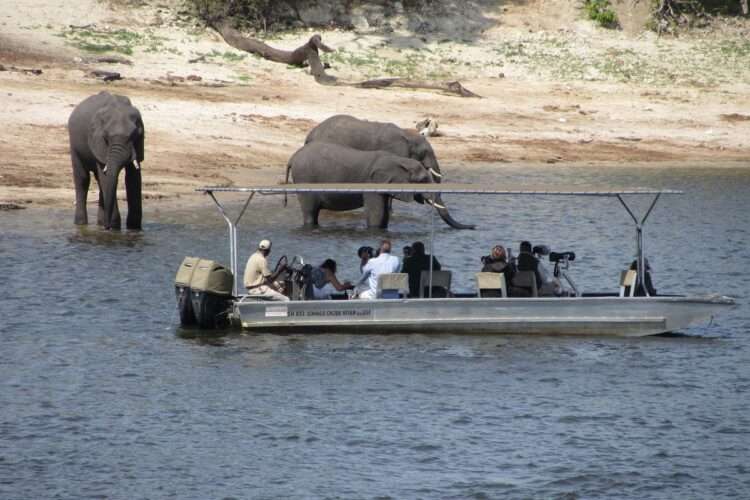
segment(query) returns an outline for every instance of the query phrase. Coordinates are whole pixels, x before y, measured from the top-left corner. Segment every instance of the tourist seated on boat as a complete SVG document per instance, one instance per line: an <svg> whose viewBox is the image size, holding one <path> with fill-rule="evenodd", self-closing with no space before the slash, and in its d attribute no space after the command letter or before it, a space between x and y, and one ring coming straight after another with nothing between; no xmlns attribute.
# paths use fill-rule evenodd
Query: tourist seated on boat
<svg viewBox="0 0 750 500"><path fill-rule="evenodd" d="M413 255L413 251L411 246L408 245L403 248L403 255L402 260L404 261Z"/></svg>
<svg viewBox="0 0 750 500"><path fill-rule="evenodd" d="M481 272L503 273L504 275L506 284L510 285L514 272L514 268L512 264L508 262L506 250L502 245L496 245L491 250L490 254L481 258L482 266Z"/></svg>
<svg viewBox="0 0 750 500"><path fill-rule="evenodd" d="M644 259L645 265L645 279L636 288L634 295L637 296L646 296L643 286L644 282L649 295L650 296L656 296L657 292L653 285L652 281L651 272L651 267L649 262L647 258ZM632 262L629 268L631 270L637 270L637 259L632 261ZM625 295L629 294L629 288L631 287L626 287Z"/></svg>
<svg viewBox="0 0 750 500"><path fill-rule="evenodd" d="M424 245L421 241L417 241L411 246L412 254L409 258L405 259L402 266L401 272L409 275L409 297L416 298L420 297L420 293L419 289L421 276L421 271L429 271L430 267L430 259L432 259L432 268L435 272L441 270L441 265L437 259L433 256L425 254L425 249Z"/></svg>
<svg viewBox="0 0 750 500"><path fill-rule="evenodd" d="M289 301L288 297L281 293L282 286L275 281L281 273L285 270L285 266L280 266L274 274L268 269L267 258L270 254L272 245L270 240L264 239L258 245L256 252L251 255L247 262L244 274L244 284L247 290L247 295L277 301Z"/></svg>
<svg viewBox="0 0 750 500"><path fill-rule="evenodd" d="M520 272L525 271L533 271L535 275L537 290L541 289L543 281L542 276L539 270L539 260L532 252L532 244L528 241L522 241L519 248L519 254L516 260L516 271ZM511 296L531 296L533 291L525 287L517 286L511 282L512 286L509 292Z"/></svg>
<svg viewBox="0 0 750 500"><path fill-rule="evenodd" d="M369 259L362 270L362 276L357 284L357 289L361 290L358 294L358 298L363 299L375 299L377 295L377 290L378 276L381 274L398 272L401 266L399 257L391 255L391 242L388 240L383 240L379 248L379 253L377 257Z"/></svg>
<svg viewBox="0 0 750 500"><path fill-rule="evenodd" d="M362 274L362 270L365 265L374 255L374 251L372 247L368 246L361 246L358 250L357 254L360 259L360 264L359 269Z"/></svg>
<svg viewBox="0 0 750 500"><path fill-rule="evenodd" d="M336 274L337 265L335 261L331 259L326 259L320 266L313 269L311 273L311 278L313 286L313 298L320 300L331 299L333 295L355 288L348 280L342 283L337 279Z"/></svg>
<svg viewBox="0 0 750 500"><path fill-rule="evenodd" d="M561 296L563 293L562 285L559 279L554 276L545 266L539 257L545 255L549 255L549 249L545 246L532 247L530 242L524 240L519 247L519 255L516 261L516 271L533 271L535 276L538 296ZM526 297L532 295L531 291L527 287L517 286L517 284L512 284L509 295L518 297Z"/></svg>

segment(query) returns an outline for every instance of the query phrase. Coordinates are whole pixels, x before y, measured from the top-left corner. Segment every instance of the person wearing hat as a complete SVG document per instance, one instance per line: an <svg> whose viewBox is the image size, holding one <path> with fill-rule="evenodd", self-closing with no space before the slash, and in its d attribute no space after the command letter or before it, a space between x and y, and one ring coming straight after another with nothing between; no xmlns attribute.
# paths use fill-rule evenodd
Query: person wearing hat
<svg viewBox="0 0 750 500"><path fill-rule="evenodd" d="M244 279L244 284L247 289L248 295L254 296L276 301L289 301L289 298L279 292L275 282L280 273L284 270L285 266L281 266L274 274L268 269L267 258L271 250L271 242L265 238L258 245L257 251L249 258L245 268Z"/></svg>

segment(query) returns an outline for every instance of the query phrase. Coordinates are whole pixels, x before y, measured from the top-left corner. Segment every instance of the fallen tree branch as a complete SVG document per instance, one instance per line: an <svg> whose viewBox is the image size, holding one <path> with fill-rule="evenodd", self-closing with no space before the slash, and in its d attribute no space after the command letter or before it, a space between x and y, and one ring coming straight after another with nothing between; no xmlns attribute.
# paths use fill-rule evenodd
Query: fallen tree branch
<svg viewBox="0 0 750 500"><path fill-rule="evenodd" d="M435 90L463 97L482 97L465 88L460 82L423 81L400 78L384 78L368 80L361 82L346 82L326 73L324 65L320 59L319 51L334 52L331 48L324 44L319 34L312 36L308 42L292 51L283 50L274 48L259 40L246 37L225 22L213 26L230 46L259 56L271 61L301 67L307 64L316 82L323 85L346 86L355 88L380 89L395 87L401 88Z"/></svg>
<svg viewBox="0 0 750 500"><path fill-rule="evenodd" d="M317 54L319 49L328 52L333 52L333 50L322 43L321 36L317 34L312 36L306 44L292 51L288 51L274 48L259 40L243 36L240 32L230 26L227 22L215 25L214 27L229 45L243 51L255 54L265 59L294 66L302 66L309 58L311 53Z"/></svg>

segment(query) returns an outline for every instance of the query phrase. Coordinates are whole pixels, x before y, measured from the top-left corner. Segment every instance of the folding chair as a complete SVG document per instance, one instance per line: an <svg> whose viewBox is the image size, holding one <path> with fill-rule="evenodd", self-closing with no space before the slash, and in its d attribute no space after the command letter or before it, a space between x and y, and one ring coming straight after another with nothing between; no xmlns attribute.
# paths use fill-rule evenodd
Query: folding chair
<svg viewBox="0 0 750 500"><path fill-rule="evenodd" d="M432 298L444 298L450 296L450 292L452 273L449 271L432 271ZM430 297L430 272L428 271L421 271L419 294L420 298Z"/></svg>
<svg viewBox="0 0 750 500"><path fill-rule="evenodd" d="M502 273L480 272L475 274L477 289L477 296L486 298L491 297L508 297L507 286L504 274Z"/></svg>
<svg viewBox="0 0 750 500"><path fill-rule="evenodd" d="M538 297L538 292L537 288L536 275L535 271L517 271L513 277L512 282L513 288L521 292L526 296L533 297Z"/></svg>
<svg viewBox="0 0 750 500"><path fill-rule="evenodd" d="M378 275L376 294L376 298L389 299L396 299L408 295L409 287L408 274L402 273L386 273Z"/></svg>
<svg viewBox="0 0 750 500"><path fill-rule="evenodd" d="M627 296L632 298L635 294L637 271L633 270L628 270L620 272L620 289L619 296L623 297Z"/></svg>

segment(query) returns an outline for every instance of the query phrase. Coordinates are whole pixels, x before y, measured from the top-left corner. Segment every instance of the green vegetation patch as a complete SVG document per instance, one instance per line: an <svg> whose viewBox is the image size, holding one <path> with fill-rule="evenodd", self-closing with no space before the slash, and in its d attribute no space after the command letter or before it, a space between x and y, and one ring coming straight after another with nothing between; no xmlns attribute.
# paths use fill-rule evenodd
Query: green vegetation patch
<svg viewBox="0 0 750 500"><path fill-rule="evenodd" d="M375 49L354 53L342 48L334 52L321 54L321 60L336 70L348 69L367 78L382 77L393 77L413 79L433 79L449 77L454 73L452 66L457 66L452 63L455 59L443 57L440 53L429 50L406 49L398 50L396 54L390 52L385 54Z"/></svg>
<svg viewBox="0 0 750 500"><path fill-rule="evenodd" d="M505 42L493 49L497 56L492 62L493 66L522 68L528 72L546 80L569 81L584 80L622 82L651 85L673 84L703 87L729 83L750 83L750 40L737 37L702 39L686 47L684 41L661 38L654 43L633 44L629 47L597 47L590 44L586 37L574 35L529 34L512 41Z"/></svg>
<svg viewBox="0 0 750 500"><path fill-rule="evenodd" d="M594 21L601 26L607 28L619 28L619 22L616 14L609 0L585 0L583 6L588 18Z"/></svg>
<svg viewBox="0 0 750 500"><path fill-rule="evenodd" d="M136 47L145 47L148 52L156 52L160 51L166 38L157 36L150 32L140 33L125 29L111 30L100 30L93 28L71 28L64 31L59 35L67 40L69 44L82 50L94 53L118 53L128 55L132 55Z"/></svg>

